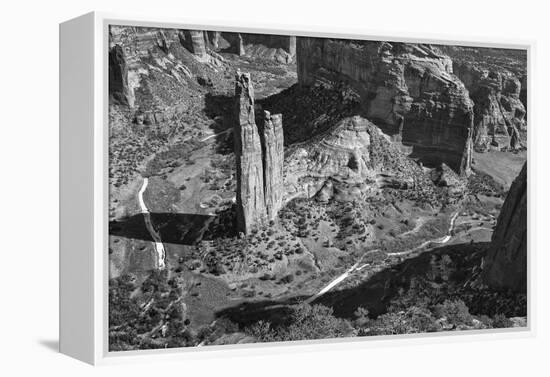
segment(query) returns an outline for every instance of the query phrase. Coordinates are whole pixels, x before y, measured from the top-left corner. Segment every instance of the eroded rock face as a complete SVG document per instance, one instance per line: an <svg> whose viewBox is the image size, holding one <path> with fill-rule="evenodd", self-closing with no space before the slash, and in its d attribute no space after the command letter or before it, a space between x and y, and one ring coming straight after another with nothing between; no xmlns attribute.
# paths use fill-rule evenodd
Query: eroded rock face
<svg viewBox="0 0 550 377"><path fill-rule="evenodd" d="M502 290L510 290L518 292L525 292L527 288L527 163L525 163L520 173L511 186L498 219L496 228L493 234L491 247L483 262L483 268L482 277L484 282L492 288Z"/></svg>
<svg viewBox="0 0 550 377"><path fill-rule="evenodd" d="M181 43L192 53L198 57L199 59L206 60L208 56L206 45L206 41L207 37L204 31L192 30L181 30L180 35Z"/></svg>
<svg viewBox="0 0 550 377"><path fill-rule="evenodd" d="M412 153L422 159L425 163L436 165L443 162L458 172L468 174L471 166L471 160L473 120L473 105L463 84L453 73L451 59L430 45L423 45L366 41L352 41L303 37L297 39L297 61L299 83L308 86L318 81L334 84L343 82L349 85L358 93L366 117L372 120L396 140L413 148Z"/></svg>
<svg viewBox="0 0 550 377"><path fill-rule="evenodd" d="M360 194L373 188L385 187L406 188L413 188L424 176L422 169L415 162L408 158L390 141L386 137L379 128L366 119L359 116L354 116L342 120L331 129L307 142L292 147L285 158L284 169L284 200L288 201L296 197L303 197L310 198L316 196L321 201L327 201L334 191L340 190L344 187L351 192Z"/></svg>
<svg viewBox="0 0 550 377"><path fill-rule="evenodd" d="M274 220L282 204L283 196L283 180L284 140L281 114L271 114L267 111L264 112L263 123L260 131L255 123L254 102L254 92L250 75L238 72L236 76L235 99L235 110L236 118L233 132L235 140L234 144L237 168L237 217L239 230L247 234L254 226L264 224L266 220Z"/></svg>
<svg viewBox="0 0 550 377"><path fill-rule="evenodd" d="M265 111L263 129L261 133L261 138L263 150L263 162L265 190L265 200L268 219L274 219L282 205L283 185L284 141L282 121L282 116L278 114L271 115L268 111Z"/></svg>
<svg viewBox="0 0 550 377"><path fill-rule="evenodd" d="M128 84L128 68L123 48L119 45L114 45L109 52L109 93L120 102L129 106L134 107L134 97L132 88Z"/></svg>
<svg viewBox="0 0 550 377"><path fill-rule="evenodd" d="M264 179L262 157L262 148L257 126L255 122L254 105L254 92L249 74L237 73L236 78L235 95L236 119L234 125L234 138L237 174L237 218L239 229L246 233L250 232L253 225L263 223L267 216L264 193Z"/></svg>
<svg viewBox="0 0 550 377"><path fill-rule="evenodd" d="M194 90L191 82L197 82L197 76L203 76L216 71L225 64L223 58L216 53L207 49L205 39L205 32L171 29L119 26L111 25L109 29L110 61L110 86L114 92L118 94L121 103L137 108L143 107L152 112L148 116L152 122L160 123L182 112L181 106L188 101L188 95ZM142 83L146 81L148 88L143 91ZM165 95L155 95L151 93L162 93Z"/></svg>
<svg viewBox="0 0 550 377"><path fill-rule="evenodd" d="M209 34L209 38L214 49L218 50L230 51L240 56L244 55L252 57L265 59L274 60L280 63L287 64L293 62L296 54L296 36L291 36L277 35L224 32L218 35L214 44L214 36Z"/></svg>
<svg viewBox="0 0 550 377"><path fill-rule="evenodd" d="M496 146L506 146L515 149L521 147L517 131L527 129L525 120L526 110L520 99L521 87L521 81L510 72L502 68L495 68L489 69L471 62L455 62L453 66L456 74L464 83L468 89L471 97L474 102L474 144L477 151L487 151L492 143Z"/></svg>

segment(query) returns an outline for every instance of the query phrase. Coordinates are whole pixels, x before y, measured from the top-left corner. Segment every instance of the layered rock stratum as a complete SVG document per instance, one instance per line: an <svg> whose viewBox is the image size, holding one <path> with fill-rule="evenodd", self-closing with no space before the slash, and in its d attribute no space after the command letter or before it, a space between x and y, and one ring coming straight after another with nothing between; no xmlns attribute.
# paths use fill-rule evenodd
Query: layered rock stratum
<svg viewBox="0 0 550 377"><path fill-rule="evenodd" d="M421 167L408 157L382 133L380 129L368 120L359 116L354 116L343 119L326 132L313 138L309 141L291 146L285 158L285 201L299 196L309 198L316 196L323 201L329 200L334 191L345 191L352 196L361 196L370 190L382 187L413 188L417 185L430 186Z"/></svg>
<svg viewBox="0 0 550 377"><path fill-rule="evenodd" d="M249 74L237 73L236 78L235 92L236 120L234 124L234 148L236 160L237 193L236 194L238 227L247 234L255 224L262 223L265 219L267 214L264 193L264 178L262 158L262 148L257 126L255 122L254 103L254 92Z"/></svg>
<svg viewBox="0 0 550 377"><path fill-rule="evenodd" d="M454 46L441 46L453 58L453 71L466 86L474 103L474 143L475 149L481 152L486 151L491 147L499 149L505 147L518 150L522 145L519 132L526 130L526 80L526 55L524 51L517 50L487 49L476 49Z"/></svg>
<svg viewBox="0 0 550 377"><path fill-rule="evenodd" d="M518 292L525 292L527 288L527 205L527 163L525 163L520 173L511 186L497 221L497 225L492 237L491 247L484 259L482 277L484 282L491 287L500 290L510 290Z"/></svg>
<svg viewBox="0 0 550 377"><path fill-rule="evenodd" d="M265 200L268 219L274 219L282 205L283 187L284 139L281 113L272 115L268 111L264 111L264 118L263 129L261 133L261 137L263 152L263 160L265 191Z"/></svg>
<svg viewBox="0 0 550 377"><path fill-rule="evenodd" d="M236 76L235 97L234 148L236 159L237 192L236 196L238 229L245 233L249 233L253 227L275 218L282 202L282 187L284 148L282 124L282 116L278 114L271 115L268 111L264 112L264 122L261 132L255 122L254 99L254 92L250 74L237 72Z"/></svg>
<svg viewBox="0 0 550 377"><path fill-rule="evenodd" d="M436 165L443 162L458 172L468 174L471 167L473 120L473 104L464 85L453 73L451 59L431 45L366 41L355 41L302 37L297 40L297 55L298 77L300 84L307 86L319 81L331 85L343 83L351 86L359 95L364 116L373 121L396 140L412 148L411 154L421 158L426 163Z"/></svg>

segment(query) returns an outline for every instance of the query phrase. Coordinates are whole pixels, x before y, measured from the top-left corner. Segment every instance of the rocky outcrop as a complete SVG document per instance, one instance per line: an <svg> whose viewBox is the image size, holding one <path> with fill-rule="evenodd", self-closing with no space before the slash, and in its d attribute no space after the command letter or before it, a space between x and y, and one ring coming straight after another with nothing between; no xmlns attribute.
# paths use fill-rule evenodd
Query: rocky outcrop
<svg viewBox="0 0 550 377"><path fill-rule="evenodd" d="M183 46L197 57L202 60L206 60L208 56L206 45L206 32L202 31L192 30L182 30L179 35L180 35L180 39Z"/></svg>
<svg viewBox="0 0 550 377"><path fill-rule="evenodd" d="M268 111L265 111L263 129L261 133L261 137L263 152L264 181L265 187L264 193L268 219L274 219L282 205L283 185L284 139L283 133L282 118L280 114L271 115Z"/></svg>
<svg viewBox="0 0 550 377"><path fill-rule="evenodd" d="M268 111L264 111L264 123L260 132L255 122L254 103L254 92L251 79L249 74L238 72L236 76L235 99L234 146L236 158L237 182L237 220L239 230L248 234L254 226L263 224L267 220L271 220L275 218L282 203L283 164L284 156L282 118L280 114L271 115Z"/></svg>
<svg viewBox="0 0 550 377"><path fill-rule="evenodd" d="M133 107L134 105L134 96L132 88L128 84L128 68L124 51L121 45L114 45L109 52L109 94L121 103Z"/></svg>
<svg viewBox="0 0 550 377"><path fill-rule="evenodd" d="M519 131L526 131L527 87L527 51L520 49L507 49L458 46L443 46L437 46L453 59L453 71L464 83L474 103L474 142L476 150L482 152L492 148L520 148Z"/></svg>
<svg viewBox="0 0 550 377"><path fill-rule="evenodd" d="M482 280L493 289L504 290L510 290L518 292L525 292L527 288L527 163L525 163L520 173L511 186L497 221L497 225L492 237L491 246L483 262Z"/></svg>
<svg viewBox="0 0 550 377"><path fill-rule="evenodd" d="M454 71L466 86L474 103L474 144L477 151L487 151L492 145L498 148L505 147L516 149L520 147L518 131L527 129L525 120L526 110L520 99L521 87L521 81L507 70L497 67L489 68L478 65L472 62L455 62L453 66Z"/></svg>
<svg viewBox="0 0 550 377"><path fill-rule="evenodd" d="M263 222L267 216L264 193L264 180L261 142L255 121L254 104L254 93L250 75L237 73L235 91L236 120L234 124L234 147L236 159L237 183L237 220L239 229L248 234L254 225Z"/></svg>
<svg viewBox="0 0 550 377"><path fill-rule="evenodd" d="M404 155L376 126L366 119L358 116L343 119L327 132L313 138L309 141L293 146L286 154L284 166L284 197L285 201L298 197L316 197L321 201L327 201L336 192L348 191L352 197L380 187L411 188L422 185L429 187L432 183L427 181L422 169L415 162Z"/></svg>
<svg viewBox="0 0 550 377"><path fill-rule="evenodd" d="M285 64L293 62L296 52L296 37L292 36L260 34L225 32L214 34L209 33L208 38L213 49L223 51L235 53L240 56L245 55L254 58L258 58L272 60Z"/></svg>
<svg viewBox="0 0 550 377"><path fill-rule="evenodd" d="M303 37L299 37L297 41L297 52L298 78L301 85L308 86L320 81L329 85L345 83L358 93L365 116L373 121L396 141L410 147L411 153L427 164L439 165L442 161L458 172L468 174L471 167L473 116L473 105L463 84L452 72L452 60L430 45L362 41L354 41Z"/></svg>

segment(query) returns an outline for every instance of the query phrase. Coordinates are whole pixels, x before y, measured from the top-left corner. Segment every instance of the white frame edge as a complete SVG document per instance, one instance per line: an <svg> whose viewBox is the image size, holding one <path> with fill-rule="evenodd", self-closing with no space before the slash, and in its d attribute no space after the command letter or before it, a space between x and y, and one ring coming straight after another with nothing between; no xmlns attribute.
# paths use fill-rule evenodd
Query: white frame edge
<svg viewBox="0 0 550 377"><path fill-rule="evenodd" d="M475 330L464 332L334 339L326 340L182 348L120 352L108 352L108 216L108 32L108 24L153 27L233 31L256 33L428 43L484 47L517 48L526 49L528 54L528 124L533 125L534 41L494 38L452 37L439 34L411 34L395 33L390 36L372 30L330 27L331 32L326 32L326 27L306 25L266 25L248 21L241 23L214 20L182 19L135 16L96 12L92 12L60 24L60 352L91 364L104 364L261 355L319 351L337 351L378 347L504 339L535 336L535 304L533 232L532 220L534 216L533 202L535 191L530 183L528 189L529 214L528 219L528 325L527 329ZM530 178L534 163L534 127L530 126L528 137L528 165Z"/></svg>

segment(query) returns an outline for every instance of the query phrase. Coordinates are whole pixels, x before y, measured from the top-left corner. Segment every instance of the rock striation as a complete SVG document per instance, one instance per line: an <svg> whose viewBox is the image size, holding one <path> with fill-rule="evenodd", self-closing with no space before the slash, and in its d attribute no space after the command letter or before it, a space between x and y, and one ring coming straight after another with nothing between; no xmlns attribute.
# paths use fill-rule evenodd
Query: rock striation
<svg viewBox="0 0 550 377"><path fill-rule="evenodd" d="M499 148L504 147L515 149L521 147L519 136L519 130L526 130L526 110L520 98L522 82L511 72L503 68L494 66L490 67L477 64L471 61L455 61L453 65L454 72L465 84L474 103L474 146L477 151L486 151L492 146Z"/></svg>
<svg viewBox="0 0 550 377"><path fill-rule="evenodd" d="M471 165L473 119L473 104L464 85L453 73L451 59L432 46L415 44L366 41L356 41L303 37L298 37L297 42L297 64L299 84L309 87L319 81L330 85L347 84L359 95L363 114L396 140L411 148L410 152L428 164L439 165L442 161L459 173L469 174Z"/></svg>
<svg viewBox="0 0 550 377"><path fill-rule="evenodd" d="M285 64L293 63L296 53L296 37L292 36L244 33L224 32L209 32L208 37L209 42L213 49L223 51L235 53L240 56L245 55L251 57L272 60Z"/></svg>
<svg viewBox="0 0 550 377"><path fill-rule="evenodd" d="M184 47L200 59L203 60L207 60L208 54L206 47L206 43L207 37L206 32L202 31L194 30L182 30L179 34L181 43Z"/></svg>
<svg viewBox="0 0 550 377"><path fill-rule="evenodd" d="M520 173L511 186L498 219L496 228L491 241L491 246L483 262L482 280L493 289L504 290L511 290L517 292L526 292L527 286L527 163L525 163Z"/></svg>
<svg viewBox="0 0 550 377"><path fill-rule="evenodd" d="M134 96L132 88L128 84L128 68L123 48L119 45L116 45L109 49L109 94L121 103L133 107L134 103Z"/></svg>
<svg viewBox="0 0 550 377"><path fill-rule="evenodd" d="M271 115L267 110L264 114L264 124L260 132L255 122L254 101L254 92L251 79L249 74L238 72L236 76L235 95L234 146L236 160L237 182L237 221L239 230L248 234L254 226L263 224L267 220L271 220L275 218L282 203L282 186L284 153L283 140L282 118L280 114Z"/></svg>
<svg viewBox="0 0 550 377"><path fill-rule="evenodd" d="M346 191L354 196L378 187L413 188L417 186L431 186L419 165L402 153L396 145L392 143L382 131L368 120L359 116L354 116L343 119L326 132L315 137L309 141L292 146L286 153L284 165L284 200L288 201L296 197L316 198L321 201L328 201L334 193Z"/></svg>
<svg viewBox="0 0 550 377"><path fill-rule="evenodd" d="M274 219L282 205L283 185L284 140L281 114L271 115L268 111L264 111L264 118L263 129L261 133L261 139L263 151L263 162L265 191L264 193L268 219Z"/></svg>
<svg viewBox="0 0 550 377"><path fill-rule="evenodd" d="M264 221L267 215L264 193L264 178L262 158L262 148L257 126L255 122L254 103L254 93L250 75L237 73L235 91L236 120L234 124L234 147L236 159L237 185L237 193L236 197L237 207L237 220L239 229L245 233L249 233L253 226Z"/></svg>

